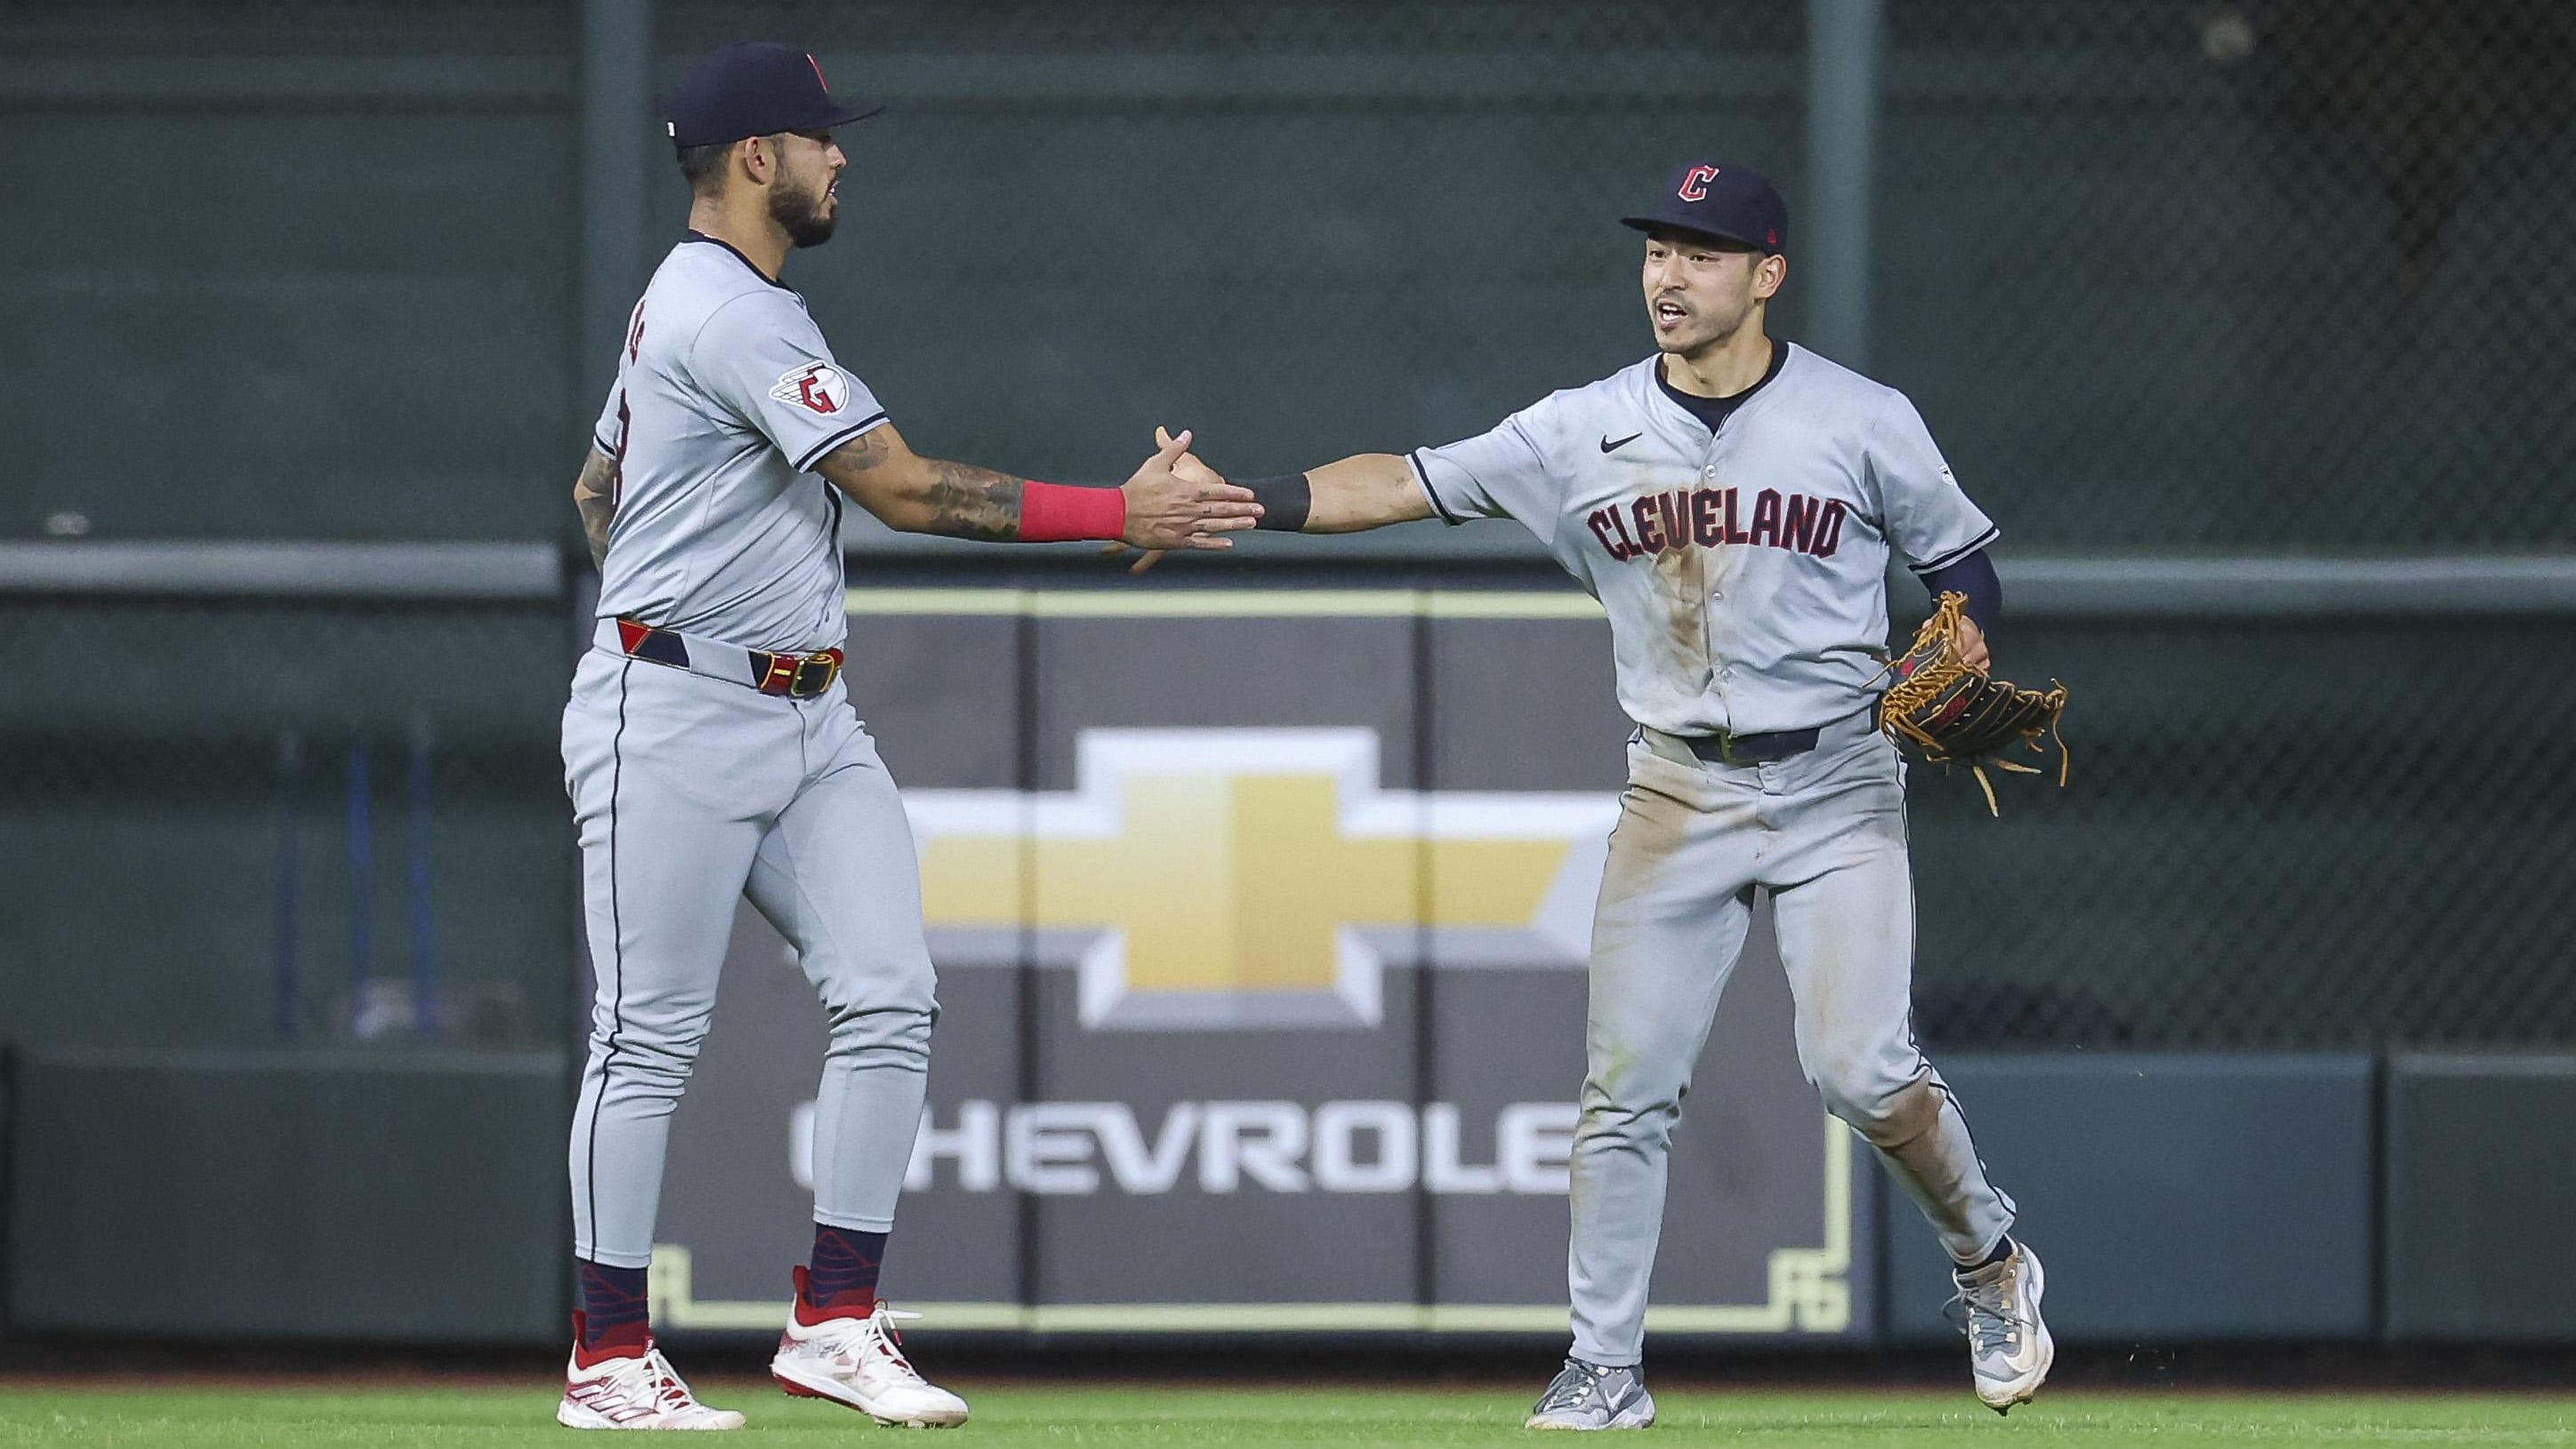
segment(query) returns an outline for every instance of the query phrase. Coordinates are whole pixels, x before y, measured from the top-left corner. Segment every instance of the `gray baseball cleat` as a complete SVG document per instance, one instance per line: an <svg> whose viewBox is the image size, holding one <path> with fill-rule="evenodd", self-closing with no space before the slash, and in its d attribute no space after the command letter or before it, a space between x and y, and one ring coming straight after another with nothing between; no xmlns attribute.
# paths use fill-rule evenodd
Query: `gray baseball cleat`
<svg viewBox="0 0 2576 1449"><path fill-rule="evenodd" d="M2001 1415L2034 1397L2053 1364L2053 1341L2039 1310L2045 1280L2040 1262L2027 1247L2016 1243L2006 1259L1981 1268L1953 1273L1959 1290L1951 1301L1962 1306L1962 1327L1970 1342L1975 1389L1981 1401Z"/></svg>
<svg viewBox="0 0 2576 1449"><path fill-rule="evenodd" d="M1648 1428L1655 1422L1655 1407L1636 1366L1600 1366L1569 1356L1524 1423L1527 1429L1589 1431Z"/></svg>

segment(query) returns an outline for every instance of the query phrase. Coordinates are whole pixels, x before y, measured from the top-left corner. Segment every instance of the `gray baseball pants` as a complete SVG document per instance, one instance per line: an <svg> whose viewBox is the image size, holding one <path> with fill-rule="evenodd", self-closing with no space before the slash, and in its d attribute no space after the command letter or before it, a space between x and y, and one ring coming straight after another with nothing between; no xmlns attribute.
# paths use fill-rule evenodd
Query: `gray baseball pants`
<svg viewBox="0 0 2576 1449"><path fill-rule="evenodd" d="M595 648L581 659L563 724L567 781L580 829L587 927L597 992L569 1150L576 1254L612 1267L648 1266L670 1121L709 1026L738 901L747 897L790 944L829 1016L829 1038L815 1114L814 1173L817 1221L856 1230L888 1232L923 1110L929 1038L937 1014L934 971L925 945L915 846L895 787L841 685L800 701Z"/></svg>
<svg viewBox="0 0 2576 1449"><path fill-rule="evenodd" d="M1902 763L1864 713L1826 727L1816 749L1778 761L1734 766L1702 763L1681 746L1650 737L1629 747L1630 780L1611 842L1593 933L1586 1077L1571 1164L1570 1290L1574 1356L1603 1365L1636 1365L1641 1357L1649 1278L1661 1231L1670 1138L1722 992L1745 944L1756 886L1771 892L1779 947L1793 995L1797 1056L1828 1110L1866 1139L1957 1260L1972 1261L1991 1251L2012 1224L2012 1202L1989 1183L1958 1106L1911 1036L1913 899L1905 836Z"/></svg>

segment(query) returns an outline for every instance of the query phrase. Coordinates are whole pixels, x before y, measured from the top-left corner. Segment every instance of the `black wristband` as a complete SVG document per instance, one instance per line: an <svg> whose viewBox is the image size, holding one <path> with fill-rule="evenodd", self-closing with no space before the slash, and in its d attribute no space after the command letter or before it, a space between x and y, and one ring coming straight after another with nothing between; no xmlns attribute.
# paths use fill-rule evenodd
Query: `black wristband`
<svg viewBox="0 0 2576 1449"><path fill-rule="evenodd" d="M1265 512L1255 525L1258 530L1302 531L1311 511L1311 486L1306 473L1236 481L1237 486L1250 490Z"/></svg>

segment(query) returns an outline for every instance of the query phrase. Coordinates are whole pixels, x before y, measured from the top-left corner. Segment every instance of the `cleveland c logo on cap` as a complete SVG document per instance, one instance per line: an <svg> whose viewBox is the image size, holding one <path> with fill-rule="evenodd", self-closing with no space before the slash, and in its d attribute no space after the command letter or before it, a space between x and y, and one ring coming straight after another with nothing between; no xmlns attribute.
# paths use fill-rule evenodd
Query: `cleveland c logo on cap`
<svg viewBox="0 0 2576 1449"><path fill-rule="evenodd" d="M1680 199L1693 203L1707 198L1707 185L1719 175L1719 169L1713 166L1699 165L1691 168L1686 174L1677 192Z"/></svg>

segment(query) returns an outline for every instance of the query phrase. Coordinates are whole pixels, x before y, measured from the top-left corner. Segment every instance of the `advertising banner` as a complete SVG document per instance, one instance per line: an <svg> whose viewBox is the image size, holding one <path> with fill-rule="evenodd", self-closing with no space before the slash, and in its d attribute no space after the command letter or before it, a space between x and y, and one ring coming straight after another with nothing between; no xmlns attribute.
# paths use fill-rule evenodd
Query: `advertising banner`
<svg viewBox="0 0 2576 1449"><path fill-rule="evenodd" d="M886 1291L935 1330L1562 1332L1567 1164L1583 1067L1586 939L1630 729L1612 699L1607 625L1581 596L1394 591L1038 593L930 590L851 593L849 691L906 795L941 986L929 1101L887 1266ZM1866 1181L1851 1137L1825 1116L1794 1059L1787 991L1762 923L1712 1032L1678 1137L1650 1328L1661 1333L1866 1337ZM664 1327L774 1329L810 1234L810 1109L823 1043L823 1018L779 937L746 906L735 930L713 1032L674 1125L651 1284Z"/></svg>

